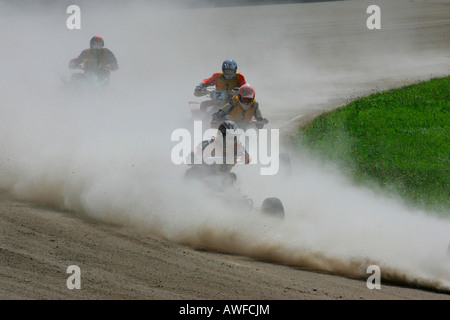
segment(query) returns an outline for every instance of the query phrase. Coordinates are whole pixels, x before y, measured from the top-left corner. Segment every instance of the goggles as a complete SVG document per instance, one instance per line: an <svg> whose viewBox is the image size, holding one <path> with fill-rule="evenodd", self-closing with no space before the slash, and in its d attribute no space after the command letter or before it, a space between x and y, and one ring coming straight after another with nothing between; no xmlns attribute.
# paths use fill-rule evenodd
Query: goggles
<svg viewBox="0 0 450 320"><path fill-rule="evenodd" d="M95 50L99 50L103 48L103 46L95 44L91 47Z"/></svg>
<svg viewBox="0 0 450 320"><path fill-rule="evenodd" d="M240 96L240 101L245 104L249 104L253 102L254 99L253 98L241 97Z"/></svg>

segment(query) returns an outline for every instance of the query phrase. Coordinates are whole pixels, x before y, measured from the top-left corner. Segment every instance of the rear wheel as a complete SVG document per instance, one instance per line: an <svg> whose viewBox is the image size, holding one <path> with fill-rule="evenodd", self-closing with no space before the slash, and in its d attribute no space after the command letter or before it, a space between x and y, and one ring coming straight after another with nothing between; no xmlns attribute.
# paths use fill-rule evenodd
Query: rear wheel
<svg viewBox="0 0 450 320"><path fill-rule="evenodd" d="M266 198L263 202L261 208L261 212L268 215L279 218L284 218L285 214L284 209L284 207L280 199L279 199L275 197L269 197L271 198Z"/></svg>

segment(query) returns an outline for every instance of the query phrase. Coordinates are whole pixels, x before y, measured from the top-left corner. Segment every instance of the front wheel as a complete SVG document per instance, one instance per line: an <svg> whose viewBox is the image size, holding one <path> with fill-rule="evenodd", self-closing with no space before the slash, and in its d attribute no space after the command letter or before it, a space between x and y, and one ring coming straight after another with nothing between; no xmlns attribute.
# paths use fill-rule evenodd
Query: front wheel
<svg viewBox="0 0 450 320"><path fill-rule="evenodd" d="M263 202L261 208L261 212L268 215L279 218L284 218L285 214L284 209L284 207L280 199L279 199L275 197L269 197L271 198L266 198Z"/></svg>

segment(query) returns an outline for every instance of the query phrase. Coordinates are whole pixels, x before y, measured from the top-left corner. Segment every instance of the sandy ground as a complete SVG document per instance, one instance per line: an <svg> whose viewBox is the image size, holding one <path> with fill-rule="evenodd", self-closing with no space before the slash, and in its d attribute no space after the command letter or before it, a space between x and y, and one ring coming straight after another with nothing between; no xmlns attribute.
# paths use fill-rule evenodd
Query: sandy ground
<svg viewBox="0 0 450 320"><path fill-rule="evenodd" d="M385 284L379 289L369 290L364 281L297 268L258 261L241 256L223 254L219 252L198 250L159 239L129 228L102 224L80 217L74 217L73 213L49 210L27 203L14 201L2 195L2 271L2 297L9 299L164 299L267 300L340 299L364 300L379 299L450 299L449 295L430 291ZM67 290L66 281L69 276L66 272L67 267L75 263L80 266L82 274L81 290Z"/></svg>
<svg viewBox="0 0 450 320"><path fill-rule="evenodd" d="M0 194L0 299L157 299L170 300L189 299L196 300L260 299L277 300L401 300L406 299L413 300L450 299L449 293L397 282L382 282L381 289L368 290L365 279L338 273L332 274L311 268L271 262L263 257L256 258L212 248L207 250L177 242L162 234L149 232L132 224L105 221L87 213L51 204L42 205L35 199L28 200L15 189L7 186ZM427 78L440 71L445 74L449 69L450 43L450 4L442 2L406 2L394 8L401 11L402 19L395 21L386 20L385 27L392 30L389 46L413 34L415 51L411 61L422 55L430 60L426 63L392 66L379 71L375 65L372 73L347 75L347 79L331 79L325 86L332 83L337 94L324 101L313 101L296 110L289 105L278 113L268 110L268 117L278 124L284 124L284 134L291 134L297 124L322 111L336 107L345 101L373 90L397 86L405 83ZM69 290L65 283L69 276L66 272L69 265L78 265L81 270L81 290ZM340 39L348 45L339 46L339 52L345 56L345 47L351 47L352 41L361 41L361 34L349 28ZM307 21L316 26L317 46L322 46L325 41L336 41L334 37L327 37L327 29L318 22ZM292 10L302 4L269 8L273 14L283 16L283 10ZM330 72L346 67L353 62L343 58L340 65L323 66ZM312 14L336 4L307 4ZM354 61L356 70L365 61ZM299 120L288 122L300 114L304 115ZM372 64L381 63L370 55ZM386 17L391 17L392 11L387 10ZM352 20L350 11L348 18L350 25Z"/></svg>

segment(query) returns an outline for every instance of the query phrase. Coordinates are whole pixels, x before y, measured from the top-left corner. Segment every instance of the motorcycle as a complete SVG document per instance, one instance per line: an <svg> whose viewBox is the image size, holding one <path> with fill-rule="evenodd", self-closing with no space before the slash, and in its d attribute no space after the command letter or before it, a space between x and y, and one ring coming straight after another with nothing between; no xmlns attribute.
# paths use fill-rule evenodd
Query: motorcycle
<svg viewBox="0 0 450 320"><path fill-rule="evenodd" d="M100 66L97 71L89 70L84 69L82 66L78 65L79 66L71 66L70 69L81 70L85 71L82 73L73 73L72 75L68 76L62 78L63 83L70 86L83 87L95 88L104 87L109 84L110 73L110 69L104 66Z"/></svg>
<svg viewBox="0 0 450 320"><path fill-rule="evenodd" d="M204 96L208 98L207 100L199 101L190 101L188 102L193 119L198 120L210 120L213 114L217 112L221 108L232 99L232 97L238 93L238 90L219 90L208 88L203 91L204 92Z"/></svg>

